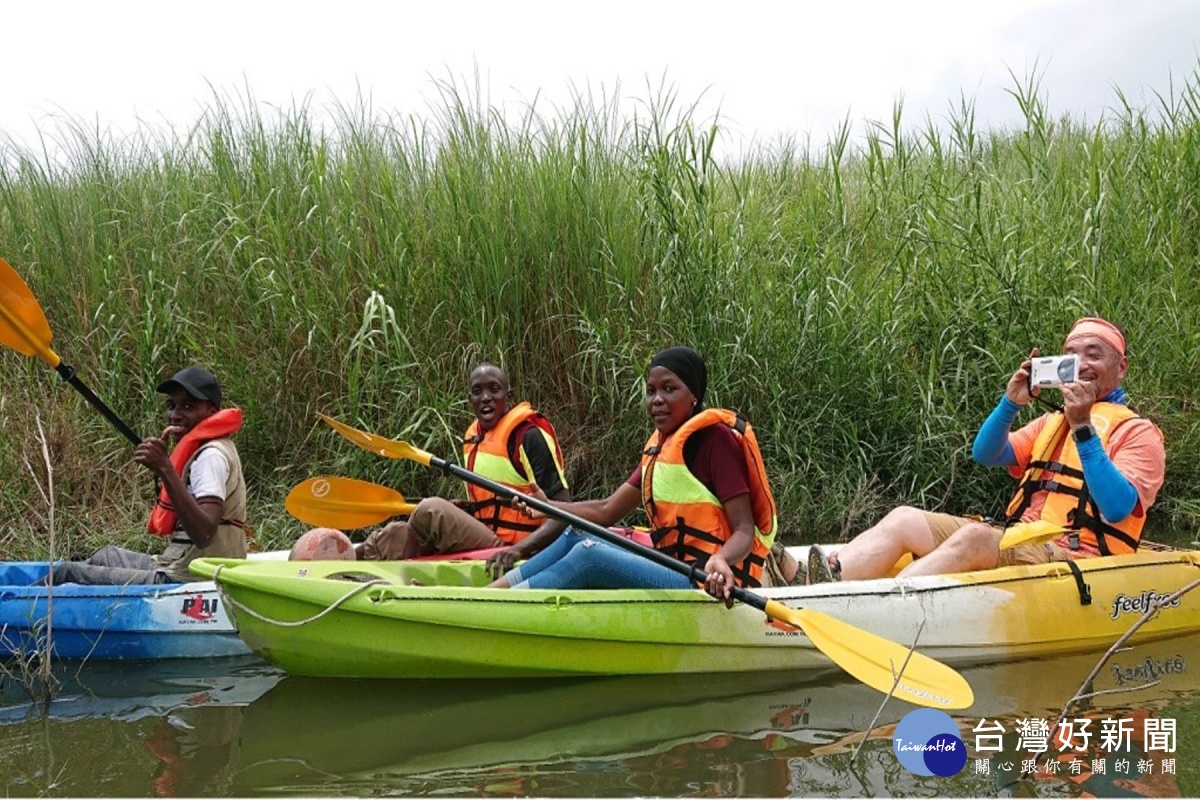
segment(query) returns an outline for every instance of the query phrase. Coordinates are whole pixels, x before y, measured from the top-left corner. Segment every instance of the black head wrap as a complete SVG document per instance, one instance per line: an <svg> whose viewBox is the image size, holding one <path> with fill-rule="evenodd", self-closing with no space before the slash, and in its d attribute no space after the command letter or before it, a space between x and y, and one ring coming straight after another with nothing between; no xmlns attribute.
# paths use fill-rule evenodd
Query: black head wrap
<svg viewBox="0 0 1200 800"><path fill-rule="evenodd" d="M660 366L669 370L682 380L696 398L698 408L702 405L707 385L707 370L703 357L691 347L675 346L663 350L656 354L651 361L648 369Z"/></svg>

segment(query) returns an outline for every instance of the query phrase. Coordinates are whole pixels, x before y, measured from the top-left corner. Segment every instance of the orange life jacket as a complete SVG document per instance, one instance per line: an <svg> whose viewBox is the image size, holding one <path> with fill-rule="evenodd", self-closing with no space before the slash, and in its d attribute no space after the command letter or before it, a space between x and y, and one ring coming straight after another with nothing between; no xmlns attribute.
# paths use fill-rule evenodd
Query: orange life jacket
<svg viewBox="0 0 1200 800"><path fill-rule="evenodd" d="M515 435L520 428L523 437L526 421L542 430L561 478L563 471L563 457L555 432L550 422L526 401L511 408L488 432L481 431L478 420L473 422L464 436L463 458L469 470L526 494L533 491L536 485L532 466ZM511 506L506 498L498 498L494 493L469 483L466 490L472 503L472 514L489 527L504 541L514 543L528 536L540 523L527 517Z"/></svg>
<svg viewBox="0 0 1200 800"><path fill-rule="evenodd" d="M777 531L777 512L755 436L748 422L735 412L722 409L707 409L693 416L662 442L658 431L651 433L641 460L643 508L650 522L651 536L656 549L686 563L705 563L733 534L721 503L688 469L684 460L684 446L688 438L698 430L717 424L728 426L741 445L749 476L750 497L755 533L752 551L742 562L729 565L741 586L760 587L763 567Z"/></svg>
<svg viewBox="0 0 1200 800"><path fill-rule="evenodd" d="M1018 523L1038 491L1048 492L1040 514L1040 519L1071 530L1063 544L1069 545L1072 537L1078 537L1078 542L1097 548L1102 555L1132 553L1136 551L1145 521L1145 511L1138 503L1126 518L1114 524L1103 520L1084 483L1082 467L1075 441L1064 415L1055 411L1043 427L1032 449L1031 460L1006 511L1008 525ZM1111 436L1121 424L1140 417L1124 405L1099 401L1091 410L1091 422L1106 452Z"/></svg>
<svg viewBox="0 0 1200 800"><path fill-rule="evenodd" d="M218 411L201 421L179 440L169 457L176 472L182 476L188 463L208 441L231 436L243 426L243 412L237 408L227 408ZM148 522L148 532L165 537L175 531L177 524L177 516L165 486L160 487L159 494ZM241 528L246 524L240 520L222 520L222 524L232 524Z"/></svg>

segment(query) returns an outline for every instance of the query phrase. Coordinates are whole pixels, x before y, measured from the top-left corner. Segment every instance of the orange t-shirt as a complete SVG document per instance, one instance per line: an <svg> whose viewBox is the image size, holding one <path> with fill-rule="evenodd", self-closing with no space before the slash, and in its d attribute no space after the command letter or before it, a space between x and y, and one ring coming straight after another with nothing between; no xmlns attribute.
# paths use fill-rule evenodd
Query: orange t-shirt
<svg viewBox="0 0 1200 800"><path fill-rule="evenodd" d="M1136 418L1121 424L1109 439L1106 450L1115 467L1134 486L1139 499L1132 513L1143 514L1152 506L1163 483L1165 472L1165 447L1161 433L1153 423L1143 418ZM1018 479L1023 476L1031 459L1033 446L1051 415L1044 414L1011 434L1009 440L1017 460L1017 465L1009 468L1009 472ZM1031 499L1030 506L1022 516L1023 521L1038 520L1047 495L1047 491L1039 491ZM1050 460L1057 459L1062 449L1061 443L1050 455Z"/></svg>

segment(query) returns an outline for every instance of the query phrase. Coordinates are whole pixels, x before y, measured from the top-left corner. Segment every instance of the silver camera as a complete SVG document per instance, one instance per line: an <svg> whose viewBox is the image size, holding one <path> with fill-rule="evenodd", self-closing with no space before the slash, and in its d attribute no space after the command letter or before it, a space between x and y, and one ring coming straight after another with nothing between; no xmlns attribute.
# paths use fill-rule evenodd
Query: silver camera
<svg viewBox="0 0 1200 800"><path fill-rule="evenodd" d="M1078 381L1079 373L1078 357L1074 355L1060 355L1054 356L1033 358L1030 373L1030 384L1031 388L1055 387Z"/></svg>

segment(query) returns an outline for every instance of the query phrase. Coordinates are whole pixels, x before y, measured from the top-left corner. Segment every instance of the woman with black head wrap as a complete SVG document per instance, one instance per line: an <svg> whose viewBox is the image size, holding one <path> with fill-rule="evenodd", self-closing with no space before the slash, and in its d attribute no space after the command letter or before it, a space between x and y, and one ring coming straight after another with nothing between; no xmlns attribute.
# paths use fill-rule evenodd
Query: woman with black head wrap
<svg viewBox="0 0 1200 800"><path fill-rule="evenodd" d="M653 546L671 556L704 569L709 575L705 588L713 596L731 602L731 586L755 587L761 585L763 566L777 530L775 504L768 486L755 436L745 420L732 411L704 408L708 370L702 356L690 347L670 347L653 356L646 373L646 408L654 427L636 471L606 499L554 505L600 525L613 525L641 505L650 521ZM494 588L691 588L688 577L573 528L568 528L543 551L495 582Z"/></svg>

